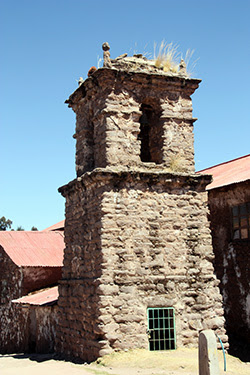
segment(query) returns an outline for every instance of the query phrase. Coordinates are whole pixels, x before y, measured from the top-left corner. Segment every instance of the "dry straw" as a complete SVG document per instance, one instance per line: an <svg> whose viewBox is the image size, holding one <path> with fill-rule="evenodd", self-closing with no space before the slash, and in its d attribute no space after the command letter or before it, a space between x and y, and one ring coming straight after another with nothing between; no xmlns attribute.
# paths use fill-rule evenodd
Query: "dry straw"
<svg viewBox="0 0 250 375"><path fill-rule="evenodd" d="M182 57L186 63L187 69L187 75L189 76L193 75L193 71L195 67L197 61L191 62L194 52L194 50L188 49L186 53L184 59L178 50L178 45L171 43L167 43L163 40L160 44L157 52L157 45L158 44L154 43L154 58L153 60L156 67L161 69L166 72L178 73L179 69L179 63Z"/></svg>
<svg viewBox="0 0 250 375"><path fill-rule="evenodd" d="M156 51L157 46L155 42L154 47L154 62L156 67L161 68L166 72L170 71L176 73L178 72L178 66L179 68L178 59L180 55L178 51L178 45L172 44L174 43L167 43L163 40L160 45L157 54Z"/></svg>

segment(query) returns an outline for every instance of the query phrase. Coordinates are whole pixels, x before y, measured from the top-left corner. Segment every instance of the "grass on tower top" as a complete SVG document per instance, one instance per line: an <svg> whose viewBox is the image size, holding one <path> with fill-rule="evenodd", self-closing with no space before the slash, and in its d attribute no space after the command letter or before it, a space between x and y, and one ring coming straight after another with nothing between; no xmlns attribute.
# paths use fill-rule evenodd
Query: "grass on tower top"
<svg viewBox="0 0 250 375"><path fill-rule="evenodd" d="M179 64L178 60L180 56L180 54L178 51L178 46L172 43L167 43L164 41L162 41L159 47L157 52L156 53L157 46L155 42L154 47L154 63L157 68L161 68L166 72L170 71L176 73L178 72Z"/></svg>
<svg viewBox="0 0 250 375"><path fill-rule="evenodd" d="M179 46L175 44L171 43L167 43L163 40L158 48L156 43L154 43L154 59L153 57L154 64L157 68L161 69L166 72L178 73L179 69L180 60L184 58L187 68L187 76L189 77L193 74L196 63L198 59L195 61L191 61L195 50L188 49L184 57L178 50Z"/></svg>

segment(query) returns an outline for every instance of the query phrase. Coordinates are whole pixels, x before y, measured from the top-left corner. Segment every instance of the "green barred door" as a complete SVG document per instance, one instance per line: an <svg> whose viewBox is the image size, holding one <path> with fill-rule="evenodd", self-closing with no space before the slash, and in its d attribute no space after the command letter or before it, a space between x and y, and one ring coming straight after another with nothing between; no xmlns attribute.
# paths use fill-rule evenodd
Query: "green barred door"
<svg viewBox="0 0 250 375"><path fill-rule="evenodd" d="M149 351L160 350L171 350L176 349L176 344L175 321L175 313L174 308L148 308L147 312L148 320Z"/></svg>

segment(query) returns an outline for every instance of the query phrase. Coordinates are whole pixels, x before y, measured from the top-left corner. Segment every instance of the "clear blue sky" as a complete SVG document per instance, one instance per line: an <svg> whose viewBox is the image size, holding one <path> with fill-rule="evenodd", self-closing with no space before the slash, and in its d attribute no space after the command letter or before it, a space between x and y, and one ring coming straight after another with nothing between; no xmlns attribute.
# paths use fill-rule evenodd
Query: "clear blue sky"
<svg viewBox="0 0 250 375"><path fill-rule="evenodd" d="M111 47L111 58L126 53L153 52L154 41L159 44L163 40L178 44L180 53L190 48L195 50L193 60L197 60L194 77L204 80L193 97L194 117L198 117L195 127L195 153L196 169L199 170L249 153L250 135L250 0L203 0L153 1L129 0L125 1L45 0L0 0L0 49L1 53L0 72L0 106L1 136L0 140L1 160L0 215L13 220L13 229L20 225L29 231L33 225L42 230L64 218L64 199L57 191L58 187L75 178L75 142L72 137L75 126L75 114L63 103L77 87L77 81L80 76L85 78L90 67L97 64L98 57L102 56L101 44L107 40Z"/></svg>

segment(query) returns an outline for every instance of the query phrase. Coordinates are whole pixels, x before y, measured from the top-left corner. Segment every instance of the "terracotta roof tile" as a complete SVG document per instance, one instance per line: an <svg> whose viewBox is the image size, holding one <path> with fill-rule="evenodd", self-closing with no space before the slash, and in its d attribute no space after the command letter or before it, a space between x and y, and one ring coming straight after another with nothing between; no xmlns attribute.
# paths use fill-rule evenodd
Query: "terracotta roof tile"
<svg viewBox="0 0 250 375"><path fill-rule="evenodd" d="M56 287L49 288L45 290L39 291L37 291L22 297L18 299L12 300L13 303L24 304L38 305L42 306L43 305L50 304L57 301L58 297L58 286L54 286Z"/></svg>
<svg viewBox="0 0 250 375"><path fill-rule="evenodd" d="M213 179L212 183L207 186L207 190L209 190L220 187L225 186L236 183L242 182L250 179L250 154L245 156L211 167L197 172L197 174L213 174Z"/></svg>
<svg viewBox="0 0 250 375"><path fill-rule="evenodd" d="M43 232L46 231L64 230L65 222L65 220L63 220L49 227L44 229L43 231L42 229Z"/></svg>
<svg viewBox="0 0 250 375"><path fill-rule="evenodd" d="M17 266L28 266L59 267L63 265L63 252L65 247L63 234L59 232L19 231L0 231L0 245Z"/></svg>

